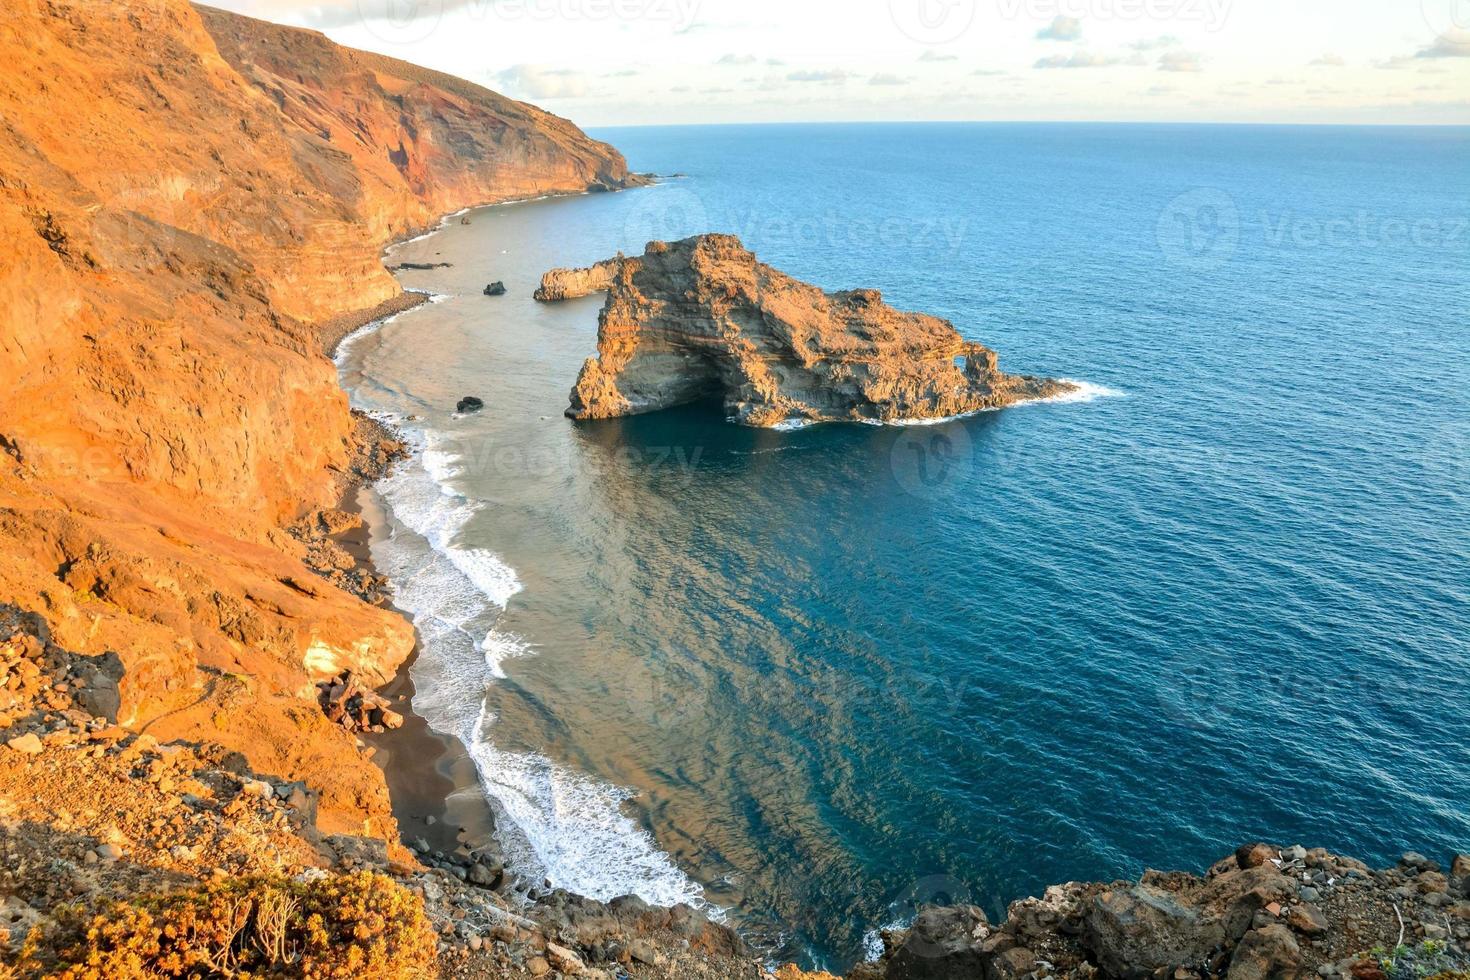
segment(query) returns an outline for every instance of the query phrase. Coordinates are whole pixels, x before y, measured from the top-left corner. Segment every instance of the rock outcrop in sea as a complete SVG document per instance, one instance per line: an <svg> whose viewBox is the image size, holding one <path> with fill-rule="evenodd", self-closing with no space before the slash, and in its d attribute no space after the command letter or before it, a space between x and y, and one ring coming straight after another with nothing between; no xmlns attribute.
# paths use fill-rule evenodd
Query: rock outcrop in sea
<svg viewBox="0 0 1470 980"><path fill-rule="evenodd" d="M551 302L582 297L608 290L623 260L621 252L617 257L599 262L589 267L577 269L554 269L545 273L533 297L536 301Z"/></svg>
<svg viewBox="0 0 1470 980"><path fill-rule="evenodd" d="M601 419L650 412L695 402L720 400L733 420L755 426L837 420L889 422L950 417L1064 394L1074 389L1069 382L1000 372L997 353L979 343L965 340L948 320L892 309L873 288L827 293L762 263L732 235L707 234L672 243L650 242L643 256L611 259L586 270L554 270L545 277L537 298L553 298L606 289L608 296L599 318L598 356L584 363L565 414L576 419Z"/></svg>

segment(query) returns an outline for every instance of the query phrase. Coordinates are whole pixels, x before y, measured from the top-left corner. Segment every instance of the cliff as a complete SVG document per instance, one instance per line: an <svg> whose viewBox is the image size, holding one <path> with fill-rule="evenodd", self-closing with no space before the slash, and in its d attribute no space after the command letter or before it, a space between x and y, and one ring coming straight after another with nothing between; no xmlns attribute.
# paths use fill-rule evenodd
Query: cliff
<svg viewBox="0 0 1470 980"><path fill-rule="evenodd" d="M310 546L282 529L336 501L346 481L393 449L351 417L316 324L397 303L402 292L378 259L383 243L449 209L528 194L615 188L630 180L622 157L563 120L446 76L335 46L317 33L282 28L172 0L13 0L0 11L0 48L8 69L0 78L0 357L8 383L0 391L0 600L45 617L59 644L80 654L116 653L121 663L119 722L162 738L209 738L284 779L310 778L322 790L321 823L330 830L396 837L380 772L314 704L314 683L347 668L371 684L386 681L412 650L413 632L403 619L329 583L308 568Z"/></svg>
<svg viewBox="0 0 1470 980"><path fill-rule="evenodd" d="M964 339L949 322L929 315L894 310L872 289L827 293L761 263L734 236L709 234L674 243L650 242L643 256L609 261L582 273L556 270L543 279L542 294L568 288L573 295L605 285L609 295L599 318L598 357L587 360L571 393L570 418L599 419L655 411L685 403L719 399L734 420L754 426L773 426L794 421L861 420L894 421L948 417L1065 393L1073 387L1066 382L1001 373L995 351Z"/></svg>

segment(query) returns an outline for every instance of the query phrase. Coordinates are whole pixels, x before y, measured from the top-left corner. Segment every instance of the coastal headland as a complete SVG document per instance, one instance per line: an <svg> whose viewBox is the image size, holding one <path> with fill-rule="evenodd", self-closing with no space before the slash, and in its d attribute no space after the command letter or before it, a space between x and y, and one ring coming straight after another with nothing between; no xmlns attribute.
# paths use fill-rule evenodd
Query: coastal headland
<svg viewBox="0 0 1470 980"><path fill-rule="evenodd" d="M413 628L385 602L385 582L365 563L352 489L383 474L405 451L393 433L350 411L327 351L354 328L415 304L383 266L381 249L464 207L536 196L618 190L641 183L618 152L553 115L450 76L335 45L322 36L171 0L17 0L0 11L0 46L11 69L0 78L1 350L8 378L0 404L0 977L121 977L209 975L760 978L773 970L732 931L687 906L659 910L631 897L601 904L512 876L481 832L440 818L403 832L376 750L405 766L434 737L406 716L399 672L414 652ZM854 979L1070 976L1246 977L1451 975L1470 936L1470 857L1410 855L1382 872L1324 851L1252 844L1198 876L1148 873L1135 882L1062 885L1014 904L1003 924L976 908L923 909L913 927L886 932L882 959L853 970ZM1010 391L982 351L959 348L965 381ZM733 243L710 240L645 259L655 264L713 249L748 267ZM859 322L899 315L855 292L836 300ZM984 405L923 389L934 414ZM774 398L784 417L846 417L822 407L810 414ZM1032 397L1053 382L1011 379ZM821 976L782 966L781 980ZM619 267L631 291L643 274ZM427 774L412 794L442 785Z"/></svg>

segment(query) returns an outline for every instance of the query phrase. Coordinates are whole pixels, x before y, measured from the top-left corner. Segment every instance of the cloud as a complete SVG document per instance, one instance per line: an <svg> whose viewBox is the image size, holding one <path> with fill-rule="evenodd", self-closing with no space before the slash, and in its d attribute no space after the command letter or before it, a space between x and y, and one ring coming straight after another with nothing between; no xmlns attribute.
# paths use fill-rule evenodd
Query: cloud
<svg viewBox="0 0 1470 980"><path fill-rule="evenodd" d="M1337 54L1328 52L1308 63L1310 66L1319 67L1342 67L1346 66L1346 60Z"/></svg>
<svg viewBox="0 0 1470 980"><path fill-rule="evenodd" d="M1079 18L1062 15L1057 15L1049 26L1039 31L1036 36L1038 39L1064 41L1079 41L1082 36L1082 25Z"/></svg>
<svg viewBox="0 0 1470 980"><path fill-rule="evenodd" d="M745 66L757 64L758 60L756 56L748 54L744 55L726 54L716 61L716 65L731 66Z"/></svg>
<svg viewBox="0 0 1470 980"><path fill-rule="evenodd" d="M1416 58L1470 58L1470 31L1460 30L1453 30L1438 37L1433 45L1418 52Z"/></svg>
<svg viewBox="0 0 1470 980"><path fill-rule="evenodd" d="M1374 67L1384 70L1403 70L1415 66L1415 57L1406 55L1400 55L1374 62Z"/></svg>
<svg viewBox="0 0 1470 980"><path fill-rule="evenodd" d="M1054 55L1039 59L1033 66L1038 69L1071 69L1109 67L1120 63L1120 59L1099 54L1080 48L1071 55Z"/></svg>
<svg viewBox="0 0 1470 980"><path fill-rule="evenodd" d="M839 83L845 82L850 77L848 72L838 69L830 70L813 70L795 71L788 74L785 79L792 82Z"/></svg>
<svg viewBox="0 0 1470 980"><path fill-rule="evenodd" d="M1181 43L1178 37L1171 35L1163 35L1153 38L1140 39L1128 46L1133 50L1143 52L1175 47Z"/></svg>
<svg viewBox="0 0 1470 980"><path fill-rule="evenodd" d="M575 98L587 95L589 90L586 77L580 73L566 69L549 69L538 65L518 64L494 74L493 79L511 95L531 99Z"/></svg>
<svg viewBox="0 0 1470 980"><path fill-rule="evenodd" d="M949 62L958 60L958 55L942 54L936 52L931 49L927 49L919 56L918 61L923 62Z"/></svg>
<svg viewBox="0 0 1470 980"><path fill-rule="evenodd" d="M868 84L874 86L899 86L904 85L913 80L909 77L886 73L877 73L870 77Z"/></svg>
<svg viewBox="0 0 1470 980"><path fill-rule="evenodd" d="M636 77L642 73L637 69L625 69L604 74L602 77L609 78L613 78Z"/></svg>
<svg viewBox="0 0 1470 980"><path fill-rule="evenodd" d="M1197 54L1181 50L1167 51L1159 57L1158 69L1162 71L1190 73L1197 73L1203 70L1201 57Z"/></svg>
<svg viewBox="0 0 1470 980"><path fill-rule="evenodd" d="M1008 75L1007 71L993 69L979 68L970 73L973 76L988 77Z"/></svg>

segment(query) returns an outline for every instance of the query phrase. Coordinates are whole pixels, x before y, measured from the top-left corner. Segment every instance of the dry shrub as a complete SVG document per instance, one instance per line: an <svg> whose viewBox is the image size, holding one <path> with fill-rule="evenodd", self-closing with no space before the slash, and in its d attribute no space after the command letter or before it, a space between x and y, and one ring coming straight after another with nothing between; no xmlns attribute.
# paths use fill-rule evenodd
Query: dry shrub
<svg viewBox="0 0 1470 980"><path fill-rule="evenodd" d="M212 883L164 895L114 902L90 917L74 914L56 943L40 957L50 964L17 975L57 980L139 980L143 978L221 976L328 978L401 978L427 975L437 943L420 898L385 876L365 871L304 882L264 876Z"/></svg>

